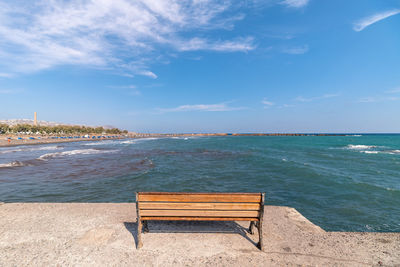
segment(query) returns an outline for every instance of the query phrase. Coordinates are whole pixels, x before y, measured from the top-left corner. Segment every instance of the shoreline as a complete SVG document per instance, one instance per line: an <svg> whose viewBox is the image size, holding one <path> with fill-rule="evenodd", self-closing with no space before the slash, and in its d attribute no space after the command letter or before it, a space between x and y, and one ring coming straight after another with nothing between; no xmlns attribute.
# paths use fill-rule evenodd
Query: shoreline
<svg viewBox="0 0 400 267"><path fill-rule="evenodd" d="M0 135L0 147L12 147L24 145L39 145L46 144L65 143L70 142L93 141L114 140L125 139L148 138L157 138L180 137L207 136L342 136L357 135L355 134L326 134L322 133L318 134L287 133L254 133L250 134L242 133L194 133L190 134L186 133L182 134L157 134L159 133L149 134L136 133L134 134L130 133L125 135L118 135L115 137L107 137L97 138L98 135L90 135L89 138L54 139L48 136L24 135ZM17 137L22 137L22 140L18 140ZM7 138L11 138L10 142L8 142ZM33 137L36 139L29 139L29 137ZM97 136L93 139L91 136Z"/></svg>
<svg viewBox="0 0 400 267"><path fill-rule="evenodd" d="M293 208L278 206L266 206L263 224L264 232L265 253L256 248L259 233L252 235L247 232L248 222L181 222L163 221L159 222L149 221L150 233L142 234L143 246L140 250L136 250L137 232L135 203L0 203L0 212L3 216L0 222L0 260L6 266L35 265L47 265L136 266L152 266L156 265L177 266L284 266L288 265L327 266L394 266L400 264L400 233L331 232L327 232L308 220Z"/></svg>
<svg viewBox="0 0 400 267"><path fill-rule="evenodd" d="M54 139L46 138L36 139L30 140L32 139L26 139L20 140L12 139L10 143L4 138L0 140L0 147L14 147L28 145L40 145L47 144L68 143L73 142L92 141L96 141L113 140L117 140L129 138L130 137L117 137L115 138L101 138L97 139L85 138L63 139Z"/></svg>

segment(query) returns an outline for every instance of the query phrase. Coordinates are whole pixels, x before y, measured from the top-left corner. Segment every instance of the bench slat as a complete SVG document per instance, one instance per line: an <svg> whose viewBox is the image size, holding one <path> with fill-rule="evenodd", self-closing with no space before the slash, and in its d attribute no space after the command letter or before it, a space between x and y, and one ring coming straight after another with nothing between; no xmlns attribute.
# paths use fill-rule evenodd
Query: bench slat
<svg viewBox="0 0 400 267"><path fill-rule="evenodd" d="M256 203L202 203L168 202L139 202L139 209L143 210L148 209L162 209L185 210L198 210L196 209L205 210L251 210L256 211L260 210L260 204Z"/></svg>
<svg viewBox="0 0 400 267"><path fill-rule="evenodd" d="M194 217L259 217L259 211L245 211L223 210L140 210L141 216L166 216L171 217L175 216Z"/></svg>
<svg viewBox="0 0 400 267"><path fill-rule="evenodd" d="M195 194L197 193L191 194L142 194L138 193L138 201L150 201L167 202L228 202L241 203L245 202L250 203L261 203L261 194Z"/></svg>
<svg viewBox="0 0 400 267"><path fill-rule="evenodd" d="M160 217L149 217L145 216L140 218L145 221L148 220L160 220L175 221L179 220L180 221L259 221L259 219L257 218L243 217L170 217L166 216Z"/></svg>

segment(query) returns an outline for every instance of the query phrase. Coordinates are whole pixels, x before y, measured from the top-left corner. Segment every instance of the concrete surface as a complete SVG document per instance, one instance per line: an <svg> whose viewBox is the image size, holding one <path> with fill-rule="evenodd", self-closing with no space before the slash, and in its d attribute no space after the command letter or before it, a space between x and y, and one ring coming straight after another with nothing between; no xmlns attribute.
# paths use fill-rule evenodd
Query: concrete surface
<svg viewBox="0 0 400 267"><path fill-rule="evenodd" d="M249 222L149 222L150 233L142 234L143 246L140 250L136 250L136 212L134 203L10 203L0 205L0 266L173 266L296 266L300 265L315 266L400 266L400 233L361 233L327 232L310 222L294 209L288 207L266 206L264 218L264 235L265 253L258 250L255 245L258 241L258 233L251 235L246 232Z"/></svg>

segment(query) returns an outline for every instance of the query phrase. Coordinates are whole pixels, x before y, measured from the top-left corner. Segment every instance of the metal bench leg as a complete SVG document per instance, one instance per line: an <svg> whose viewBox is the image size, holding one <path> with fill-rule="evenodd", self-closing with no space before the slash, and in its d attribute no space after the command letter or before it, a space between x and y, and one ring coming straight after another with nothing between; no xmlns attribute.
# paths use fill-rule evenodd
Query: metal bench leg
<svg viewBox="0 0 400 267"><path fill-rule="evenodd" d="M254 228L255 224L254 221L251 221L250 223L249 230L248 228L249 233L253 235L254 233Z"/></svg>
<svg viewBox="0 0 400 267"><path fill-rule="evenodd" d="M142 222L139 218L138 220L138 227L137 234L138 242L137 247L138 249L142 247L143 246L141 238L142 226Z"/></svg>
<svg viewBox="0 0 400 267"><path fill-rule="evenodd" d="M259 241L258 246L261 251L264 251L263 240L262 222L259 222L258 225Z"/></svg>
<svg viewBox="0 0 400 267"><path fill-rule="evenodd" d="M261 205L260 214L259 220L257 225L259 234L259 243L258 245L261 251L264 251L263 238L263 231L262 229L263 225L264 207L265 197L265 193L262 193Z"/></svg>

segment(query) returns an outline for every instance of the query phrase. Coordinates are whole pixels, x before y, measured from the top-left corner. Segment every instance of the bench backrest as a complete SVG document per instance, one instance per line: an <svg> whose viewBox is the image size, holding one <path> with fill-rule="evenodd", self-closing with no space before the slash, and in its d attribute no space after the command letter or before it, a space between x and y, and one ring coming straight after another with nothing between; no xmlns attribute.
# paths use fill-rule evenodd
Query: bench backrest
<svg viewBox="0 0 400 267"><path fill-rule="evenodd" d="M137 202L138 216L141 220L234 220L259 221L263 211L264 199L264 193L184 193L150 192L138 192L136 198Z"/></svg>

